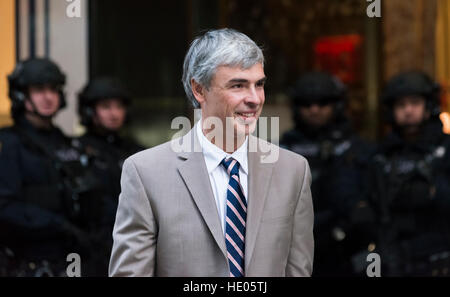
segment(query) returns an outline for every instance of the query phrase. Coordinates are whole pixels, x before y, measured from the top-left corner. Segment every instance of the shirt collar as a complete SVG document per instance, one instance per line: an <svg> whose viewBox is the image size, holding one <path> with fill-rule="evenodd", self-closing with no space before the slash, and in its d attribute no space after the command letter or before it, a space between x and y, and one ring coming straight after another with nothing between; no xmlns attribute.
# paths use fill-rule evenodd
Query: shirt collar
<svg viewBox="0 0 450 297"><path fill-rule="evenodd" d="M196 131L197 135L205 160L208 172L211 173L216 167L220 165L221 161L225 158L231 157L238 161L241 167L245 174L248 174L248 158L247 154L248 148L248 135L244 142L236 151L231 154L227 153L215 145L210 142L203 133L201 126L202 124L202 118L196 124Z"/></svg>

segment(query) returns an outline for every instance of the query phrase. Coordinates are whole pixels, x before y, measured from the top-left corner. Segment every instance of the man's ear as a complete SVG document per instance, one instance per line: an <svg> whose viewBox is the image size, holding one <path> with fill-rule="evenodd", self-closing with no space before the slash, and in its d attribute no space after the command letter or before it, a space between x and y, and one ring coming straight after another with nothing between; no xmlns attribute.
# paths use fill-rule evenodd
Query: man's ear
<svg viewBox="0 0 450 297"><path fill-rule="evenodd" d="M32 112L34 109L34 108L31 102L31 99L27 98L24 102L25 110L28 111Z"/></svg>
<svg viewBox="0 0 450 297"><path fill-rule="evenodd" d="M198 102L200 104L204 102L205 100L205 89L201 84L197 82L193 79L191 79L191 88L194 96Z"/></svg>
<svg viewBox="0 0 450 297"><path fill-rule="evenodd" d="M97 105L92 106L94 107L88 108L88 116L90 116L93 124L95 125L93 126L99 127L101 125L100 122L97 112L97 108L96 107Z"/></svg>

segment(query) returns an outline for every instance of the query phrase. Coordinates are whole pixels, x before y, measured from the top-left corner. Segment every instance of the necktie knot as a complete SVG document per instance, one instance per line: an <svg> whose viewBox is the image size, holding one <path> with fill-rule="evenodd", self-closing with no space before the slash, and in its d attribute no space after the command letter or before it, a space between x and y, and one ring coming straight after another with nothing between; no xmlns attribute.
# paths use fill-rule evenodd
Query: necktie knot
<svg viewBox="0 0 450 297"><path fill-rule="evenodd" d="M239 175L239 162L231 157L227 159L225 158L221 161L221 165L224 166L230 177L234 175Z"/></svg>

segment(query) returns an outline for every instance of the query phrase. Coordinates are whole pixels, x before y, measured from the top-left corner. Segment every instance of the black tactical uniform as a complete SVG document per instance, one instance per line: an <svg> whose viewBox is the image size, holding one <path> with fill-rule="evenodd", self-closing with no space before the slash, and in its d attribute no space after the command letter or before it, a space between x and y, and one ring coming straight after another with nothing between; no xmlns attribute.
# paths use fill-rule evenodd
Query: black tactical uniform
<svg viewBox="0 0 450 297"><path fill-rule="evenodd" d="M25 118L24 102L28 99L28 86L50 85L60 90L65 81L65 76L54 63L46 59L31 59L18 64L14 72L8 77L10 88L9 92L12 102L12 113L15 124L11 127L0 129L0 256L2 264L0 274L5 276L65 276L68 263L66 258L69 253L78 253L82 261L81 269L82 275L89 275L94 269L91 265L92 253L94 246L95 231L98 225L97 218L103 215L97 211L102 208L98 193L98 183L89 170L89 158L84 152L79 142L70 140L57 127L37 128ZM63 92L59 91L61 108L65 105Z"/></svg>
<svg viewBox="0 0 450 297"><path fill-rule="evenodd" d="M85 87L79 95L79 114L83 125L87 128L87 132L79 138L80 141L95 158L93 165L97 176L101 176L101 181L106 195L107 211L105 218L105 223L108 227L105 231L105 241L110 243L105 261L109 263L110 250L112 246L112 229L114 224L120 190L120 180L123 162L128 157L144 148L131 140L120 135L118 131L110 131L94 123L93 119L95 112L95 105L102 100L109 99L120 99L127 109L132 102L129 94L118 80L110 77L102 77L93 80Z"/></svg>
<svg viewBox="0 0 450 297"><path fill-rule="evenodd" d="M390 117L393 122L392 109L394 101L405 96L422 96L426 101L426 106L430 114L430 119L421 124L419 136L413 141L408 141L402 137L402 128L392 122L393 130L381 144L370 170L371 187L369 191L372 205L376 212L378 235L376 251L380 253L382 266L381 274L385 276L418 276L449 275L450 262L450 137L442 132L442 125L438 118L438 100L439 86L422 72L406 72L398 75L390 80L385 89L383 99L390 111Z"/></svg>
<svg viewBox="0 0 450 297"><path fill-rule="evenodd" d="M367 166L372 149L370 145L363 141L352 132L349 122L344 115L345 88L338 79L324 73L314 72L303 75L292 89L291 94L293 101L294 118L296 125L294 129L284 134L280 142L281 146L302 155L308 160L312 175L312 183L311 187L315 214L314 230L315 242L315 255L313 276L351 275L355 273L351 259L360 249L367 246L367 239L361 236L360 231L352 222L354 214L358 212L364 179L363 173ZM301 117L298 111L299 107L313 104L323 105L332 104L334 108L334 115L331 121L323 127L317 128L308 125Z"/></svg>

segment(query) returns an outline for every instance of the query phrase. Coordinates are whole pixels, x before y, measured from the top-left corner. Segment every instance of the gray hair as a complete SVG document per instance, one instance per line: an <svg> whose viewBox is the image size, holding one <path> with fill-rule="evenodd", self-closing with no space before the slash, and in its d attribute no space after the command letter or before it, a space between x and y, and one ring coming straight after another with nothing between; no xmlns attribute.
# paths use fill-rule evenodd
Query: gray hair
<svg viewBox="0 0 450 297"><path fill-rule="evenodd" d="M193 79L204 87L209 88L212 79L218 66L238 66L247 69L258 63L264 64L264 57L261 49L249 37L244 34L232 29L224 28L226 29L212 30L198 37L192 42L184 60L182 81L185 92L189 100L195 108L199 108L200 106L193 93L191 87L191 80Z"/></svg>

